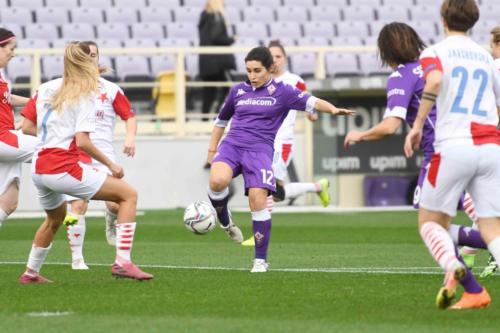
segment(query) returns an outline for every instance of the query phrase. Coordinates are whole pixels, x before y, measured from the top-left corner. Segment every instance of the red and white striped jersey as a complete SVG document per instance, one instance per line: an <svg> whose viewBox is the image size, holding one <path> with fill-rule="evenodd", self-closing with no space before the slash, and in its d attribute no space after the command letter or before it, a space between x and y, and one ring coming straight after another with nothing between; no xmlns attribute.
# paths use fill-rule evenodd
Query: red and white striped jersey
<svg viewBox="0 0 500 333"><path fill-rule="evenodd" d="M285 118L276 135L274 145L276 151L278 149L281 150L281 144L294 144L294 132L296 117L296 110L290 110L286 118ZM282 82L286 84L290 85L302 91L306 91L306 86L304 80L299 76L288 71L287 71L280 76L273 79L277 82Z"/></svg>
<svg viewBox="0 0 500 333"><path fill-rule="evenodd" d="M500 104L500 73L495 66L492 56L482 47L466 36L449 36L444 40L428 48L422 52L420 59L425 76L434 69L443 72L441 87L437 100L437 118L435 131L436 135L434 146L437 152L451 146L493 143L500 144L500 134L497 128L499 119L497 109Z"/></svg>
<svg viewBox="0 0 500 333"><path fill-rule="evenodd" d="M53 110L50 100L54 93L62 85L62 78L43 83L21 112L24 117L37 124L37 135L41 142L35 150L33 157L33 171L38 174L57 174L66 172L77 179L81 180L82 174L82 168L78 165L79 155L79 151L76 145L75 134L81 132L94 132L96 125L95 113L96 107L96 102L95 93L81 99L79 103L65 107L61 112Z"/></svg>
<svg viewBox="0 0 500 333"><path fill-rule="evenodd" d="M114 161L115 160L113 147L112 143L116 118L118 116L125 121L130 118L135 116L128 99L124 94L121 88L116 84L100 77L100 90L96 100L96 106L95 110L96 116L96 127L94 132L90 134L91 141L99 150ZM82 152L81 160L89 164L91 161L90 157Z"/></svg>

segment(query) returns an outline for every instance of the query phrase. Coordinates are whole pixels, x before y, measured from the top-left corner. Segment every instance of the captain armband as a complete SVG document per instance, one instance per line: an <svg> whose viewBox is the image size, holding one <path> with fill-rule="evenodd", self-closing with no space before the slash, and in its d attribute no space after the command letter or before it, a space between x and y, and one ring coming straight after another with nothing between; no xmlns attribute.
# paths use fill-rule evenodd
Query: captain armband
<svg viewBox="0 0 500 333"><path fill-rule="evenodd" d="M437 94L432 93L428 92L423 92L422 97L422 99L424 99L432 102L435 103L437 98Z"/></svg>

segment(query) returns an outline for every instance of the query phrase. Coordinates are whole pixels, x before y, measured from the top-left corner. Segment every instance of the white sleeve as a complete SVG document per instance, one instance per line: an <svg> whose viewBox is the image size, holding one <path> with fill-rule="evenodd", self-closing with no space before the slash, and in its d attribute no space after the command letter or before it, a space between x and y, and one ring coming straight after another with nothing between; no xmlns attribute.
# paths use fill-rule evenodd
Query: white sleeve
<svg viewBox="0 0 500 333"><path fill-rule="evenodd" d="M75 109L76 113L76 118L75 133L82 132L94 132L96 125L96 118L95 113L96 107L95 102L95 98L86 97L81 100L79 104Z"/></svg>
<svg viewBox="0 0 500 333"><path fill-rule="evenodd" d="M403 107L399 106L396 106L391 109L387 108L386 107L383 117L383 119L390 117L396 117L400 118L404 120L406 119L407 111L407 109Z"/></svg>
<svg viewBox="0 0 500 333"><path fill-rule="evenodd" d="M496 105L500 107L500 60L499 62L495 61L495 65L496 65L494 69L493 81L494 91L496 99Z"/></svg>

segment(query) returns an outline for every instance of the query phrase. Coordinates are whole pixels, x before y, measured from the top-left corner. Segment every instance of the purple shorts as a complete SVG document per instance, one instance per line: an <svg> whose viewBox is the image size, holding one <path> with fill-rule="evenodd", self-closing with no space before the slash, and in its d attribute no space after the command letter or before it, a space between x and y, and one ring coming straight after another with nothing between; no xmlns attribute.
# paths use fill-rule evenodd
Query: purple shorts
<svg viewBox="0 0 500 333"><path fill-rule="evenodd" d="M212 162L223 162L229 165L233 172L233 179L242 173L245 185L245 192L248 196L248 189L253 188L264 188L272 192L276 192L276 187L274 175L272 168L272 155L270 155L266 152L258 151L252 151L236 147L229 143L222 142L218 149L218 152Z"/></svg>

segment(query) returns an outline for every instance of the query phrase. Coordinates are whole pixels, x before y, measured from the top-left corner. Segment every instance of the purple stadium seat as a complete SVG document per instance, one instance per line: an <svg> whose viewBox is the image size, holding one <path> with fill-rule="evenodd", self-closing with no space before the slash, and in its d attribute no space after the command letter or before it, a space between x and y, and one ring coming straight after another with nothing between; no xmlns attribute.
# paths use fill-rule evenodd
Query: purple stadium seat
<svg viewBox="0 0 500 333"><path fill-rule="evenodd" d="M125 8L127 7L139 9L147 6L147 4L145 0L114 0L114 7L119 8Z"/></svg>
<svg viewBox="0 0 500 333"><path fill-rule="evenodd" d="M253 6L256 6L270 9L273 8L278 9L282 7L281 4L281 0L250 0L250 4Z"/></svg>
<svg viewBox="0 0 500 333"><path fill-rule="evenodd" d="M17 40L17 47L20 49L29 49L46 48L50 48L50 44L48 40L44 39L21 39Z"/></svg>
<svg viewBox="0 0 500 333"><path fill-rule="evenodd" d="M393 71L388 67L382 67L381 62L376 53L360 53L359 56L359 61L362 73L366 75L386 75L391 73Z"/></svg>
<svg viewBox="0 0 500 333"><path fill-rule="evenodd" d="M248 7L249 3L248 0L225 0L224 2L226 9L225 7L226 12L229 8L234 7L240 8L244 8Z"/></svg>
<svg viewBox="0 0 500 333"><path fill-rule="evenodd" d="M141 17L141 22L146 23L151 23L155 22L163 24L173 22L173 19L171 9L167 7L147 7L139 9L140 19Z"/></svg>
<svg viewBox="0 0 500 333"><path fill-rule="evenodd" d="M205 0L183 0L184 6L197 7L204 7L206 5L207 1Z"/></svg>
<svg viewBox="0 0 500 333"><path fill-rule="evenodd" d="M241 37L237 39L233 45L234 46L244 46L255 47L260 45L259 39L251 37Z"/></svg>
<svg viewBox="0 0 500 333"><path fill-rule="evenodd" d="M122 43L120 39L96 39L96 43L98 44L99 48L121 48L123 47Z"/></svg>
<svg viewBox="0 0 500 333"><path fill-rule="evenodd" d="M325 58L327 74L334 77L340 76L351 75L360 75L356 54L346 53L328 53Z"/></svg>
<svg viewBox="0 0 500 333"><path fill-rule="evenodd" d="M42 24L33 24L25 26L25 38L35 39L39 38L40 39L48 39L50 40L59 38L58 27L53 24L46 23Z"/></svg>
<svg viewBox="0 0 500 333"><path fill-rule="evenodd" d="M153 22L151 23L137 23L130 26L131 32L133 38L146 38L161 39L165 38L165 31L164 27L161 23Z"/></svg>
<svg viewBox="0 0 500 333"><path fill-rule="evenodd" d="M340 21L341 19L341 12L338 7L332 6L317 6L315 7L311 7L309 10L312 22L320 21L335 22Z"/></svg>
<svg viewBox="0 0 500 333"><path fill-rule="evenodd" d="M375 21L369 22L370 32L371 30L371 36L376 37L374 38L378 37L378 35L383 27L387 24L391 22L387 21L382 21L378 20L380 21ZM365 38L366 40L366 37Z"/></svg>
<svg viewBox="0 0 500 333"><path fill-rule="evenodd" d="M304 36L312 37L321 36L327 37L334 36L334 27L332 23L327 21L311 21L303 24L304 34Z"/></svg>
<svg viewBox="0 0 500 333"><path fill-rule="evenodd" d="M70 10L71 18L73 23L89 23L97 25L104 23L103 13L102 9L98 8L75 8Z"/></svg>
<svg viewBox="0 0 500 333"><path fill-rule="evenodd" d="M268 34L266 25L259 22L260 23L254 22L235 22L236 33L238 36L245 37L251 37L255 38L262 39L268 38Z"/></svg>
<svg viewBox="0 0 500 333"><path fill-rule="evenodd" d="M25 8L34 9L44 7L43 0L10 0L11 7L21 8Z"/></svg>
<svg viewBox="0 0 500 333"><path fill-rule="evenodd" d="M344 21L361 21L370 22L374 20L375 19L373 6L369 5L364 5L366 6L355 6L345 7L342 9L343 13L343 17Z"/></svg>
<svg viewBox="0 0 500 333"><path fill-rule="evenodd" d="M364 44L364 45L369 46L377 46L377 42L378 36L376 35L372 35L374 36L368 36L363 38Z"/></svg>
<svg viewBox="0 0 500 333"><path fill-rule="evenodd" d="M316 57L314 53L295 53L290 55L290 63L292 72L293 72L301 76L314 76L316 68Z"/></svg>
<svg viewBox="0 0 500 333"><path fill-rule="evenodd" d="M176 64L176 60L175 55L171 54L167 54L163 55L164 54L160 55L154 55L150 57L151 63L152 75L157 76L159 72L169 70L175 70Z"/></svg>
<svg viewBox="0 0 500 333"><path fill-rule="evenodd" d="M228 21L229 19L229 22L237 22L241 20L242 18L241 13L239 8L235 7L226 7L225 10L225 14Z"/></svg>
<svg viewBox="0 0 500 333"><path fill-rule="evenodd" d="M403 8L409 8L413 7L414 3L414 0L382 0L384 6L399 6ZM434 4L435 4L435 2L431 3Z"/></svg>
<svg viewBox="0 0 500 333"><path fill-rule="evenodd" d="M7 67L8 77L14 82L27 82L30 80L32 67L32 57L28 56L20 55L22 56L17 56L12 59L9 63Z"/></svg>
<svg viewBox="0 0 500 333"><path fill-rule="evenodd" d="M392 21L405 22L407 21L409 17L408 12L408 8L401 6L383 6L376 9L378 20Z"/></svg>
<svg viewBox="0 0 500 333"><path fill-rule="evenodd" d="M62 39L56 39L51 41L52 47L55 48L65 48L67 45L72 39L60 38Z"/></svg>
<svg viewBox="0 0 500 333"><path fill-rule="evenodd" d="M372 8L376 7L380 5L380 0L349 0L350 6L371 6Z"/></svg>
<svg viewBox="0 0 500 333"><path fill-rule="evenodd" d="M23 38L23 36L24 36L22 27L20 24L12 23L5 23L2 21L0 21L0 27L4 28L13 32L16 37L17 35L17 38Z"/></svg>
<svg viewBox="0 0 500 333"><path fill-rule="evenodd" d="M46 56L42 57L42 77L46 80L50 80L59 77L61 77L63 73L64 63L63 56Z"/></svg>
<svg viewBox="0 0 500 333"><path fill-rule="evenodd" d="M19 8L7 7L5 8L0 8L0 22L2 25L14 23L22 25L28 25L33 22L32 13L29 8Z"/></svg>
<svg viewBox="0 0 500 333"><path fill-rule="evenodd" d="M439 10L433 6L419 5L421 6L415 6L410 9L410 16L412 20L425 21L431 21L435 22L440 20L440 17Z"/></svg>
<svg viewBox="0 0 500 333"><path fill-rule="evenodd" d="M347 0L316 0L317 7L318 6L333 6L341 8L347 6Z"/></svg>
<svg viewBox="0 0 500 333"><path fill-rule="evenodd" d="M117 81L116 74L114 71L113 59L110 57L106 55L100 55L99 58L99 65L107 69L107 71L103 73L101 73L101 76L106 79L113 81Z"/></svg>
<svg viewBox="0 0 500 333"><path fill-rule="evenodd" d="M78 0L45 0L46 7L57 7L71 9L69 8L74 8L78 6Z"/></svg>
<svg viewBox="0 0 500 333"><path fill-rule="evenodd" d="M330 40L326 37L323 37L327 35L322 35L320 36L315 36L305 37L300 40L300 46L327 46L330 44Z"/></svg>
<svg viewBox="0 0 500 333"><path fill-rule="evenodd" d="M166 39L162 39L158 41L159 47L187 47L194 46L189 38L168 38Z"/></svg>
<svg viewBox="0 0 500 333"><path fill-rule="evenodd" d="M138 11L134 8L126 7L122 8L112 7L113 8L108 8L104 10L105 17L107 23L118 23L131 24L135 23L139 21L138 16Z"/></svg>
<svg viewBox="0 0 500 333"><path fill-rule="evenodd" d="M136 81L151 80L151 73L150 71L147 57L142 55L125 55L121 56L115 56L115 65L116 73L118 77L121 81Z"/></svg>
<svg viewBox="0 0 500 333"><path fill-rule="evenodd" d="M101 9L113 7L112 4L111 0L80 0L80 7L89 8L101 8Z"/></svg>
<svg viewBox="0 0 500 333"><path fill-rule="evenodd" d="M314 0L283 0L284 5L285 7L290 6L299 6L312 7L315 5Z"/></svg>
<svg viewBox="0 0 500 333"><path fill-rule="evenodd" d="M127 25L123 23L108 23L104 24L96 25L97 33L97 37L103 39L120 39L124 40L129 38L129 30Z"/></svg>
<svg viewBox="0 0 500 333"><path fill-rule="evenodd" d="M262 7L250 7L243 11L242 10L243 14L244 21L248 22L252 22L259 23L259 22L268 23L274 22L275 20L274 10L268 8ZM236 23L238 22L233 22Z"/></svg>
<svg viewBox="0 0 500 333"><path fill-rule="evenodd" d="M269 24L270 30L270 34L271 38L280 37L297 38L301 38L302 36L301 26L293 22L284 22L278 21L280 22L274 22Z"/></svg>
<svg viewBox="0 0 500 333"><path fill-rule="evenodd" d="M367 21L342 21L336 23L337 31L337 36L364 36L369 35L368 30L368 26L366 22Z"/></svg>
<svg viewBox="0 0 500 333"><path fill-rule="evenodd" d="M191 39L198 36L197 22L173 22L166 25L166 30L167 38L184 38Z"/></svg>
<svg viewBox="0 0 500 333"><path fill-rule="evenodd" d="M127 48L156 48L157 46L156 41L155 39L147 38L130 38L132 39L128 39L124 40L124 47Z"/></svg>
<svg viewBox="0 0 500 333"><path fill-rule="evenodd" d="M423 6L421 5L431 6L431 7L435 5L436 5L436 1L434 0L415 0L416 5L420 5Z"/></svg>
<svg viewBox="0 0 500 333"><path fill-rule="evenodd" d="M55 7L51 8L47 7L41 7L43 8L38 8L34 11L36 18L36 23L46 23L59 24L57 25L68 23L70 22L67 8Z"/></svg>
<svg viewBox="0 0 500 333"><path fill-rule="evenodd" d="M173 9L173 13L174 19L177 22L198 22L200 18L203 8L201 7L192 7L182 6L184 7L180 7Z"/></svg>
<svg viewBox="0 0 500 333"><path fill-rule="evenodd" d="M154 0L149 0L149 6L152 7L160 7L177 8L179 5L180 4L176 1L155 0Z"/></svg>
<svg viewBox="0 0 500 333"><path fill-rule="evenodd" d="M363 182L365 206L383 206L406 205L410 204L408 201L411 184L413 180L413 177L401 176L366 176Z"/></svg>
<svg viewBox="0 0 500 333"><path fill-rule="evenodd" d="M283 7L276 11L278 21L287 21L300 23L309 21L308 20L308 11L306 7L304 6L285 6L287 7Z"/></svg>
<svg viewBox="0 0 500 333"><path fill-rule="evenodd" d="M359 46L363 45L362 40L362 38L358 36L338 36L340 37L335 37L331 38L332 45L337 46Z"/></svg>
<svg viewBox="0 0 500 333"><path fill-rule="evenodd" d="M433 40L438 36L437 34L436 27L435 23L430 21L410 21L412 22L408 22L408 23L419 35L425 43L428 43Z"/></svg>

